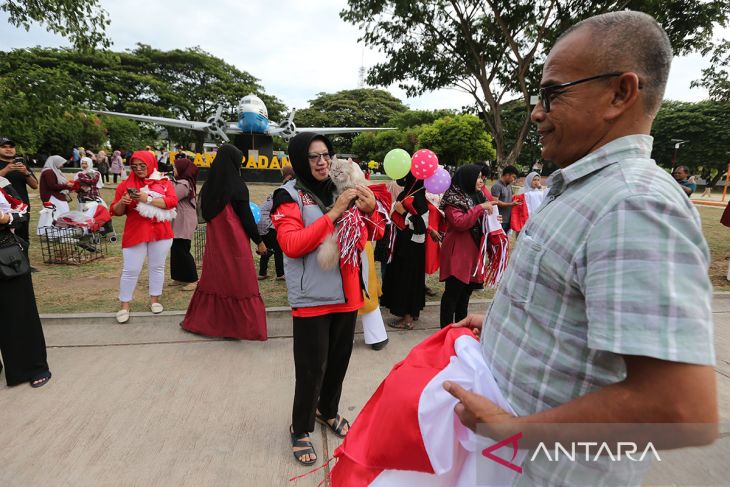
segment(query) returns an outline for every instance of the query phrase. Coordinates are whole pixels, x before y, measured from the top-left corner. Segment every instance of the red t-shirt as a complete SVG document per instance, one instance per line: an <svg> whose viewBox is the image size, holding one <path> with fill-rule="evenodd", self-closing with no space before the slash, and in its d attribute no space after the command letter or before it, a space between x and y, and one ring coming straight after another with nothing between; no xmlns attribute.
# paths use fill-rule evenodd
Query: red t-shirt
<svg viewBox="0 0 730 487"><path fill-rule="evenodd" d="M132 247L141 243L169 239L174 237L171 224L169 221L162 222L147 218L134 209L138 203L134 201L126 207L125 213L127 218L122 239L122 247L127 248ZM173 208L177 206L178 201L171 181L165 179L154 183L164 188L164 196L162 197L166 204L167 208ZM135 178L129 177L118 185L112 205L112 207L118 202L127 191L128 188L135 188L139 189L145 186Z"/></svg>
<svg viewBox="0 0 730 487"><path fill-rule="evenodd" d="M335 228L333 223L329 217L324 215L305 228L298 205L294 202L281 204L272 215L272 221L277 233L277 239L284 254L291 258L301 258L315 250ZM341 262L340 266L345 303L305 307L292 309L292 315L296 317L310 317L321 316L333 313L339 313L355 311L361 308L364 304L362 288L360 282L360 269L350 264L345 264ZM365 223L365 230L361 234L358 244L359 250L363 248L368 239L381 239L384 232L383 218L376 210Z"/></svg>

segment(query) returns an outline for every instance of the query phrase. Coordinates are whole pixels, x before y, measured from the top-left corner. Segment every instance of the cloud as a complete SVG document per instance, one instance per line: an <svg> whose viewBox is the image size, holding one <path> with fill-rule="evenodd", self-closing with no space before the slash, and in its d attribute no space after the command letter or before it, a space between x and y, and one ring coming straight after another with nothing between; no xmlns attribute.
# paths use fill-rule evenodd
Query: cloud
<svg viewBox="0 0 730 487"><path fill-rule="evenodd" d="M345 0L261 0L201 2L197 0L123 0L119 1L101 0L102 5L109 13L112 22L108 32L116 50L132 49L139 42L164 50L197 46L260 79L267 92L280 98L289 107L304 108L317 93L356 88L359 82L359 69L364 59L366 67L382 60L382 54L363 47L357 40L361 35L357 28L341 20L338 13L346 6ZM694 101L707 97L705 90L689 88L689 83L701 75L700 70L708 63L699 54L675 59L667 90L667 98ZM28 32L8 26L6 13L0 13L0 44L4 50L38 45L51 47L68 46L68 41L34 26ZM388 89L412 108L428 109L445 108L459 109L471 103L470 96L456 90L441 90L407 100L404 92L393 86ZM730 29L724 29L718 35L728 37Z"/></svg>

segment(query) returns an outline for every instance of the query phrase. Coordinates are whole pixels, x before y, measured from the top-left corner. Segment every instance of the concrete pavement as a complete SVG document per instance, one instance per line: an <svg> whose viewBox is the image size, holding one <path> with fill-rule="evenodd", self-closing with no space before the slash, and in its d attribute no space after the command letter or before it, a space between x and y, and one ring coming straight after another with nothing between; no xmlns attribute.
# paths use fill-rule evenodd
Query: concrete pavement
<svg viewBox="0 0 730 487"><path fill-rule="evenodd" d="M24 385L9 389L0 381L0 487L33 486L316 486L326 478L327 467L291 484L288 478L308 472L292 459L287 432L294 381L289 312L275 311L269 313L270 340L265 343L207 339L183 332L178 325L181 315L172 313L161 316L135 315L128 325L115 325L112 315L43 319L53 380L44 387L36 390ZM342 394L341 413L352 420L394 364L438 327L438 306L428 306L414 331L389 331L390 345L378 353L365 346L359 334ZM730 424L730 294L717 294L714 305L718 381L722 420ZM312 437L320 460L330 457L340 440L319 426ZM486 303L471 305L474 312L486 310Z"/></svg>

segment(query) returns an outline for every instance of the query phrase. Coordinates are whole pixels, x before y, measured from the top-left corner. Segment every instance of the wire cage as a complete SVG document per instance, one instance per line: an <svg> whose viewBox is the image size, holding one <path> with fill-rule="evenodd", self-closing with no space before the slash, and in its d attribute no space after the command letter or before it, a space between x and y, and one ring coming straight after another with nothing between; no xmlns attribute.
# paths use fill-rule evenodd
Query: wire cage
<svg viewBox="0 0 730 487"><path fill-rule="evenodd" d="M198 268L202 268L203 257L205 248L206 236L206 224L199 224L196 228L193 238L193 253L196 265Z"/></svg>
<svg viewBox="0 0 730 487"><path fill-rule="evenodd" d="M107 250L107 242L100 232L91 232L86 229L77 227L62 228L54 227L44 227L39 230L40 244L44 263L51 264L57 264L78 265L90 262L105 257Z"/></svg>

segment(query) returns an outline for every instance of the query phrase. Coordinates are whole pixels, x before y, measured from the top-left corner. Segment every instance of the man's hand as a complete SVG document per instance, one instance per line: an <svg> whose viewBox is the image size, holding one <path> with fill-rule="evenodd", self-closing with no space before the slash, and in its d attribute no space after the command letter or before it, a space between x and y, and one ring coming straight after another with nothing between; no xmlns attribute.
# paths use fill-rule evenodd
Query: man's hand
<svg viewBox="0 0 730 487"><path fill-rule="evenodd" d="M368 215L372 214L376 207L376 201L373 192L366 186L360 185L355 188L357 195L355 203L358 209L365 214Z"/></svg>
<svg viewBox="0 0 730 487"><path fill-rule="evenodd" d="M262 256L267 253L267 248L264 242L259 242L261 243L257 244L257 248L256 253L261 256Z"/></svg>
<svg viewBox="0 0 730 487"><path fill-rule="evenodd" d="M454 411L459 418L462 424L471 430L476 432L476 428L479 423L485 424L489 432L496 432L498 425L508 423L515 417L504 410L485 397L468 391L456 383L447 381L443 383L444 389L460 401L455 407Z"/></svg>
<svg viewBox="0 0 730 487"><path fill-rule="evenodd" d="M478 338L481 332L483 322L486 316L477 314L470 314L465 318L457 323L453 324L452 327L466 327L472 330L472 331Z"/></svg>

